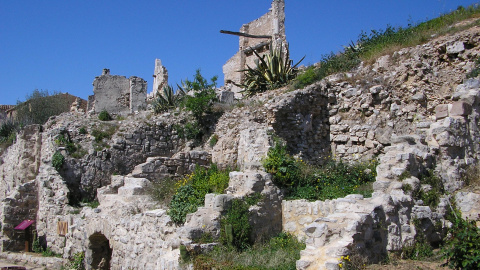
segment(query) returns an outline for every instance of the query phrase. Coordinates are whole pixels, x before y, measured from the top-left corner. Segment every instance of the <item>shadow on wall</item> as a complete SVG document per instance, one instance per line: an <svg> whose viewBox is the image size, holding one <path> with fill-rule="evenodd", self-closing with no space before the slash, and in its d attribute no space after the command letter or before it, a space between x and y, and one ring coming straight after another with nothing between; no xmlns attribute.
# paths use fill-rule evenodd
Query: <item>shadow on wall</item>
<svg viewBox="0 0 480 270"><path fill-rule="evenodd" d="M87 269L110 270L110 263L112 255L112 249L110 246L109 241L103 234L99 233L95 233L89 237L89 243L85 258L86 264L87 264Z"/></svg>

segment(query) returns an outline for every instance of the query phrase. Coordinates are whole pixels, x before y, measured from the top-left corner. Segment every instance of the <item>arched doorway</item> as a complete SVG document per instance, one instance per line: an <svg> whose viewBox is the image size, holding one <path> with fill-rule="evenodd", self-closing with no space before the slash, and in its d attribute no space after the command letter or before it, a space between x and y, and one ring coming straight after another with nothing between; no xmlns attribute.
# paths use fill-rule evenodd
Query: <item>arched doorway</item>
<svg viewBox="0 0 480 270"><path fill-rule="evenodd" d="M103 234L99 233L95 233L89 237L89 243L87 252L86 256L88 267L89 269L100 270L110 270L110 262L112 254L112 250L110 247L109 241Z"/></svg>

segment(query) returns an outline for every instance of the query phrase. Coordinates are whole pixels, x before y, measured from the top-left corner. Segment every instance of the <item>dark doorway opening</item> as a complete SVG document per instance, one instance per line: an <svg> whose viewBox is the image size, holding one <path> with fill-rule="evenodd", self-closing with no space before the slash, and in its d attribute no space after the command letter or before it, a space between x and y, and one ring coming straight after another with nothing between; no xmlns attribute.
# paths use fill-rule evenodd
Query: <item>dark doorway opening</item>
<svg viewBox="0 0 480 270"><path fill-rule="evenodd" d="M112 250L110 247L109 241L103 234L99 233L95 233L89 237L89 243L87 255L91 255L90 265L90 269L103 270L110 270L110 263L112 254Z"/></svg>

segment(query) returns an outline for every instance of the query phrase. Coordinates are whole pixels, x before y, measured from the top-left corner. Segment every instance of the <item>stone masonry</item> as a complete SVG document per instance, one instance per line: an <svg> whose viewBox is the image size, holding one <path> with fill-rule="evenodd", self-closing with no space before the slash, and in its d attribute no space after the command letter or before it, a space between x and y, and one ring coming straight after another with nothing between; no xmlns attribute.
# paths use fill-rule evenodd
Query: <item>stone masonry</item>
<svg viewBox="0 0 480 270"><path fill-rule="evenodd" d="M104 69L102 75L96 77L93 83L93 87L94 96L89 96L88 103L88 111L92 111L95 113L99 113L104 110L110 113L117 114L124 114L133 113L137 111L142 111L146 109L147 87L147 82L141 78L134 76L127 79L126 76L110 75L110 69Z"/></svg>

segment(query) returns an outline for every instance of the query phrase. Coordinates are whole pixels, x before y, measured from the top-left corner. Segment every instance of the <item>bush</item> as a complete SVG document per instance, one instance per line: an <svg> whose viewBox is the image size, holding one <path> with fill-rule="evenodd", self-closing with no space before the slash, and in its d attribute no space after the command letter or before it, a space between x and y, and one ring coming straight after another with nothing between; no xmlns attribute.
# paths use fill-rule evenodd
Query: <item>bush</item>
<svg viewBox="0 0 480 270"><path fill-rule="evenodd" d="M62 168L65 161L65 157L59 152L57 150L52 157L52 166L58 171L60 171Z"/></svg>
<svg viewBox="0 0 480 270"><path fill-rule="evenodd" d="M84 252L77 252L79 253L75 253L72 260L71 261L68 266L69 267L68 269L80 270L84 270L85 269L84 262L85 255Z"/></svg>
<svg viewBox="0 0 480 270"><path fill-rule="evenodd" d="M158 202L162 204L163 205L169 205L175 193L175 185L177 182L175 179L171 178L167 178L165 179L161 179L161 181L157 181L153 182L151 186L148 190L147 192L153 200Z"/></svg>
<svg viewBox="0 0 480 270"><path fill-rule="evenodd" d="M25 103L18 101L15 109L16 113L15 117L17 122L23 125L34 124L38 124L43 125L52 116L58 115L64 112L69 112L73 100L69 100L68 96L55 92L51 96L47 90L39 90L35 89L30 95L27 95Z"/></svg>
<svg viewBox="0 0 480 270"><path fill-rule="evenodd" d="M87 135L87 129L85 127L81 127L79 130L79 134L85 135L86 133Z"/></svg>
<svg viewBox="0 0 480 270"><path fill-rule="evenodd" d="M292 270L296 269L296 261L300 259L300 251L305 249L305 244L297 240L292 234L281 233L277 236L272 238L266 243L259 243L246 250L240 251L223 246L218 247L206 254L199 255L193 258L194 269L264 269L287 270Z"/></svg>
<svg viewBox="0 0 480 270"><path fill-rule="evenodd" d="M375 181L377 161L373 160L366 162L351 164L343 163L345 162L327 159L323 166L314 166L307 164L302 160L295 160L288 152L286 146L277 139L275 139L275 145L269 151L263 163L264 167L268 173L273 174L273 182L278 186L284 189L285 193L286 199L296 199L319 200L333 199L343 197L349 194L361 194L366 197L371 196L372 190L371 184Z"/></svg>
<svg viewBox="0 0 480 270"><path fill-rule="evenodd" d="M243 200L239 199L233 199L230 207L224 216L222 216L221 223L221 234L220 239L223 244L230 247L233 247L237 250L244 250L250 247L252 243L250 236L251 230L251 226L249 222L249 204Z"/></svg>
<svg viewBox="0 0 480 270"><path fill-rule="evenodd" d="M185 185L178 188L170 203L170 209L167 211L173 221L178 224L184 224L187 213L192 213L197 210L198 206L202 205L202 202L197 193L195 189L190 185Z"/></svg>
<svg viewBox="0 0 480 270"><path fill-rule="evenodd" d="M218 141L219 138L218 135L214 134L211 138L209 142L210 147L214 147Z"/></svg>
<svg viewBox="0 0 480 270"><path fill-rule="evenodd" d="M211 168L207 169L197 166L194 172L186 177L184 179L177 183L177 188L170 203L170 208L168 212L174 222L178 224L181 224L185 222L186 214L195 212L199 206L203 205L205 196L208 193L222 193L228 185L229 177L229 171L220 171L216 165L212 163Z"/></svg>
<svg viewBox="0 0 480 270"><path fill-rule="evenodd" d="M445 242L445 246L441 249L447 262L443 266L447 265L451 268L469 270L480 269L480 229L476 226L476 222L473 220L466 220L460 217L459 217L454 220L453 225L449 230L449 234Z"/></svg>
<svg viewBox="0 0 480 270"><path fill-rule="evenodd" d="M109 121L113 120L113 119L109 113L105 110L103 110L99 113L98 118L99 120L104 121Z"/></svg>

